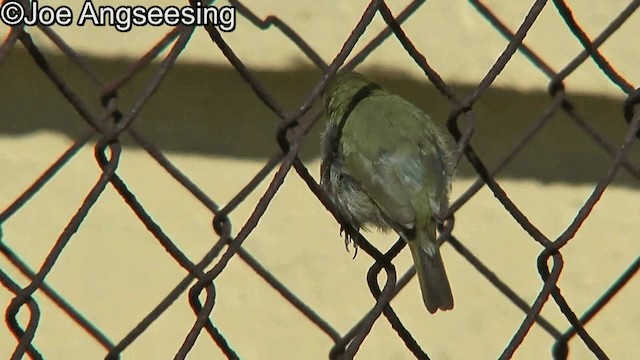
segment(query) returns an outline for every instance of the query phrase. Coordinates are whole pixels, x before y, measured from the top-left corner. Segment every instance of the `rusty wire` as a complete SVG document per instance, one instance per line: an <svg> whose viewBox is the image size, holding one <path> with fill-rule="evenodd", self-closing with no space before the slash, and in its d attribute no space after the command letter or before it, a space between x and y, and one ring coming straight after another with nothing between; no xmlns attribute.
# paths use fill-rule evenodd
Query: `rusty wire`
<svg viewBox="0 0 640 360"><path fill-rule="evenodd" d="M0 282L15 295L5 313L7 325L18 341L11 357L18 359L26 355L34 359L44 358L32 343L40 316L38 304L31 296L39 289L105 349L109 359L116 359L186 290L196 319L174 358L184 359L204 329L228 358L239 358L225 337L211 321L209 316L215 305L216 290L215 281L233 256L237 256L335 343L328 353L330 358L353 358L375 322L383 315L409 350L418 358L428 358L427 352L405 327L389 303L416 273L413 267L400 277L392 261L406 244L399 240L386 252L380 251L355 230L345 225L348 233L374 262L367 275L368 285L377 304L343 335L300 299L242 247L292 167L338 222L341 217L297 155L302 138L322 114L303 117L317 100L327 80L340 68L354 68L391 36L395 36L428 79L451 105L447 126L457 143L457 155L466 157L480 178L452 203L446 222L441 228L441 240L446 241L499 291L526 315L499 358L511 358L533 325L537 324L556 340L551 352L556 359L567 358L570 340L577 334L597 358L604 359L608 357L584 327L632 278L640 269L640 257L634 261L583 315L577 316L560 292L557 283L564 261L560 250L572 239L620 168L640 181L640 169L629 161L626 156L636 137L640 137L640 92L612 67L598 48L640 7L640 0L633 1L592 41L582 28L564 0L535 0L517 30L512 31L482 1L470 0L471 5L508 41L508 45L473 91L464 97L454 91L428 62L403 31L401 24L424 5L425 1L413 1L395 17L383 0L373 0L363 12L360 20L332 62L328 65L299 34L276 15L262 19L239 1L231 0L237 11L259 29L278 28L325 75L309 92L305 100L289 111L273 97L262 83L242 61L215 26L206 28L213 45L220 49L231 65L251 87L256 96L280 119L276 139L281 151L271 155L257 175L223 208L201 190L135 127L135 120L147 101L162 84L194 32L194 27L177 26L118 78L110 81L101 78L87 61L49 27L38 27L101 91L102 114L94 114L52 66L24 27L12 27L0 50L0 66L17 42L25 47L36 64L86 123L88 130L25 191L0 214L0 252L31 282L23 288L0 268ZM114 341L83 316L44 280L99 196L110 183L115 188L138 218L188 275L122 339ZM565 112L612 160L611 166L598 182L570 225L555 239L550 239L538 229L512 201L495 178L558 112ZM518 224L543 248L538 258L538 270L544 285L533 303L529 304L499 278L454 235L455 212L486 185ZM122 149L119 136L127 134L213 214L213 230L220 237L201 260L192 262L152 218L116 173ZM31 199L79 150L97 136L94 155L102 173L38 270L32 271L12 249L2 241L2 224ZM549 104L495 167L488 168L470 144L475 124L474 104L482 97L516 52L521 52L527 60L549 79ZM592 59L600 69L628 97L621 106L620 121L628 123L627 135L621 144L614 144L604 139L565 93L563 81L588 59ZM559 71L554 70L523 41L545 6L553 6L583 47L583 51ZM118 91L169 47L171 47L131 109L127 111L119 109L117 99ZM253 212L234 238L231 234L230 213L274 171L275 175ZM377 14L389 25L345 63L362 34ZM551 296L571 326L563 331L556 328L539 313ZM30 318L25 329L18 324L17 314L25 306ZM382 289L377 280L381 271L386 279ZM206 295L205 303L199 302L202 294ZM466 120L462 129L460 117Z"/></svg>

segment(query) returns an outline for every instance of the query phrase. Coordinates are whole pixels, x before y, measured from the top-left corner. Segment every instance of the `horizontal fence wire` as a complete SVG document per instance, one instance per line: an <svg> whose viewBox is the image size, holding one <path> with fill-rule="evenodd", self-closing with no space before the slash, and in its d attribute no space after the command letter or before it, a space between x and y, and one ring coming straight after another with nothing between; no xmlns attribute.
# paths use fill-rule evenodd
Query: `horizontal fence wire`
<svg viewBox="0 0 640 360"><path fill-rule="evenodd" d="M259 30L277 28L325 75L308 92L307 97L290 109L284 106L246 64L215 26L205 27L212 46L218 48L256 96L279 120L273 140L280 148L266 160L260 171L225 205L221 205L202 190L182 171L134 124L140 113L170 72L196 30L193 26L177 25L119 77L105 79L50 26L25 27L18 25L11 27L0 49L0 68L15 46L23 46L39 69L86 124L86 131L22 193L0 213L0 253L27 279L24 285L0 268L0 280L5 288L14 295L5 312L6 325L17 341L11 358L46 359L33 342L41 316L41 306L32 295L40 290L104 349L108 359L118 359L181 295L186 294L194 316L192 327L175 355L176 359L186 359L203 330L228 358L235 359L242 357L209 316L216 307L217 279L234 257L241 259L286 301L334 342L326 352L331 359L353 358L377 321L386 319L408 350L417 358L429 359L427 345L415 337L396 313L390 302L415 276L414 268L398 275L394 260L406 245L400 239L386 251L380 250L347 224L341 225L357 245L362 256L370 256L373 262L367 274L367 282L375 303L347 332L341 332L290 289L248 251L243 245L271 204L288 174L295 172L339 223L341 216L298 155L303 138L323 115L312 107L318 100L327 82L338 70L355 68L391 37L395 37L431 83L450 105L446 128L455 140L457 160L466 159L478 176L477 180L452 202L439 236L523 313L524 318L498 358L505 359L512 357L533 326L538 326L556 340L551 350L553 358L562 359L568 356L570 340L578 337L599 360L609 357L585 326L601 313L611 299L633 280L640 266L640 256L581 314L576 314L557 284L565 262L562 250L574 237L620 169L640 182L640 168L628 159L629 150L640 135L640 89L622 76L600 50L601 45L619 29L640 6L640 0L631 2L592 40L573 15L571 7L563 0L534 0L517 28L511 29L485 2L472 0L468 4L509 42L487 73L468 94L459 94L443 78L403 30L403 23L419 11L428 11L424 1L413 1L395 15L382 0L371 0L335 58L328 64L301 35L276 15L261 18L242 2L229 0L239 14ZM188 274L121 339L112 338L82 314L60 293L46 282L47 276L101 194L109 186L113 187L156 240ZM611 165L598 181L570 224L558 237L550 238L533 224L496 178L558 113L563 113L590 138L594 146L611 158ZM456 212L486 186L518 224L541 248L536 264L543 287L530 304L497 275L457 237L454 225ZM219 238L200 260L191 260L152 217L117 172L124 149L120 139L128 136L213 215L212 227ZM38 269L34 270L4 240L1 227L66 166L82 147L93 143L95 159L101 170L100 175ZM518 51L548 80L548 104L495 165L489 167L471 144L476 124L475 106ZM609 141L590 123L588 117L565 91L565 82L586 60L595 62L601 74L607 77L627 97L620 105L619 122L628 128L621 144ZM526 44L525 38L545 7L553 7L584 50L559 69L553 69L536 50ZM49 56L39 48L32 34L40 30L100 91L101 112L95 113L52 65ZM130 110L121 109L117 94L162 54L164 55ZM232 224L229 215L264 183L268 186L249 217L243 224ZM559 329L539 313L549 300L555 302L569 324L567 329ZM355 53L354 48L377 15L388 25ZM29 315L25 327L18 320L19 311ZM240 226L236 234L232 234L232 225ZM384 284L377 282L382 272Z"/></svg>

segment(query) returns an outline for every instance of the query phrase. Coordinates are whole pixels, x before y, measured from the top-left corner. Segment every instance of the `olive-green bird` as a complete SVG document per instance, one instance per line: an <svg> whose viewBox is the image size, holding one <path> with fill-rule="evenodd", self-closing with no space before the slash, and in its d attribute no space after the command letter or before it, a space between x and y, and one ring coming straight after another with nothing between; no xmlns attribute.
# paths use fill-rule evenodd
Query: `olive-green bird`
<svg viewBox="0 0 640 360"><path fill-rule="evenodd" d="M337 74L329 83L324 93L324 106L328 119L326 129L322 137L321 185L333 200L344 219L357 229L372 227L385 231L393 229L408 243L415 264L424 303L430 313L453 308L453 297L436 238L436 227L447 210L453 172L451 154L442 135L427 115L414 105L400 96L392 94L354 71Z"/></svg>

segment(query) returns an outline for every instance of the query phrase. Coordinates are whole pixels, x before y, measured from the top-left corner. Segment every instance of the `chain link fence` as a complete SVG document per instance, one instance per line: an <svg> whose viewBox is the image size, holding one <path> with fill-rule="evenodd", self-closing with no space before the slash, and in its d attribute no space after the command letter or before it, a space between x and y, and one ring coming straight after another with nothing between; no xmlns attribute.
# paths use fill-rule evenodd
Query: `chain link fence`
<svg viewBox="0 0 640 360"><path fill-rule="evenodd" d="M17 45L25 48L37 67L55 86L86 124L86 131L12 203L0 213L0 253L30 280L24 285L0 268L0 281L14 296L5 312L6 325L16 339L11 358L47 358L33 343L41 316L40 305L32 295L41 291L104 348L108 359L118 358L133 343L185 292L194 315L192 327L175 355L176 359L186 359L198 338L207 337L230 359L242 357L210 316L216 305L217 279L225 270L230 260L236 256L249 266L291 306L299 311L334 343L326 352L330 358L353 358L376 322L387 321L405 346L416 358L429 359L429 345L410 332L389 302L415 277L414 269L399 275L393 261L406 245L400 239L387 250L378 249L361 234L351 229L345 230L356 240L360 256L370 256L373 262L366 277L375 305L345 332L341 332L286 286L243 247L288 175L296 174L339 222L338 213L310 173L314 173L298 155L302 141L310 130L322 117L322 113L314 107L328 79L340 68L354 69L386 41L396 38L449 105L447 128L456 143L458 160L468 162L479 176L475 183L453 200L445 223L440 230L440 236L521 311L524 317L501 354L491 354L502 359L511 358L534 326L538 326L555 339L551 352L555 359L567 358L571 341L582 341L598 359L607 359L607 354L584 326L600 314L614 296L629 287L640 266L640 256L636 258L599 298L589 299L593 303L583 314L576 314L557 286L564 264L562 249L572 240L618 172L623 171L640 181L640 168L627 157L631 147L640 135L640 89L619 74L598 48L627 21L640 5L640 1L631 1L609 25L592 39L587 35L564 0L535 0L517 28L512 30L484 2L470 0L469 4L509 43L484 77L469 94L457 94L428 62L429 55L420 52L403 30L402 24L418 11L430 11L425 1L413 1L401 12L393 14L385 2L373 0L368 6L330 65L291 27L274 15L262 19L240 1L229 1L239 14L259 29L277 28L324 74L310 90L305 100L288 110L243 62L219 30L213 26L206 27L212 46L217 47L258 98L280 119L274 140L281 150L269 158L259 172L226 204L222 205L201 189L163 153L158 146L134 126L136 119L149 100L160 87L187 45L196 28L179 24L123 74L112 79L103 79L84 58L50 27L11 27L0 49L0 66ZM157 241L188 274L121 339L113 339L79 311L45 280L100 195L109 186L113 187ZM559 236L551 239L532 223L496 179L496 174L510 164L545 127L552 115L563 112L591 139L594 147L609 155L612 164L599 180L573 220ZM493 272L456 237L455 215L458 210L486 185L531 239L540 245L537 267L543 286L533 302L528 303ZM124 148L119 137L128 135L179 183L211 212L218 240L200 260L192 260L150 215L117 171ZM102 173L37 270L32 270L2 236L2 225L26 204L87 144L93 144ZM520 52L548 81L548 104L497 165L488 166L470 144L490 140L474 138L476 119L474 105L483 97L516 52ZM626 136L616 143L607 140L576 105L565 90L565 81L586 61L594 61L600 70L627 98L619 104L619 118L609 119L615 126L627 126ZM553 68L523 40L545 6L555 8L584 50L559 70ZM30 33L38 31L46 35L101 92L102 111L96 114L65 80L65 76L52 66L46 53L41 52ZM164 57L130 110L119 108L118 92L163 53ZM252 192L266 183L267 187L245 224L233 224L229 216ZM354 54L354 48L372 20L380 15L388 26ZM567 329L559 329L539 313L550 300L557 305L567 320ZM18 312L28 313L28 320L21 324ZM231 225L240 229L234 236ZM379 275L386 280L380 287Z"/></svg>

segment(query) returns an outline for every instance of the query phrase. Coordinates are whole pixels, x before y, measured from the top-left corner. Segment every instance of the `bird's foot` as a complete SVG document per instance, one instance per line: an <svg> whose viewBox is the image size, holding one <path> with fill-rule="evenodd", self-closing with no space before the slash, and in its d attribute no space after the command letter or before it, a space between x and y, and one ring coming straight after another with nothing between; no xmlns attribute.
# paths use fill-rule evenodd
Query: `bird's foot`
<svg viewBox="0 0 640 360"><path fill-rule="evenodd" d="M349 252L349 245L352 245L355 250L354 253L354 259L357 254L358 250L358 244L355 238L352 237L347 230L347 227L341 224L340 229L340 235L344 237L346 251Z"/></svg>

